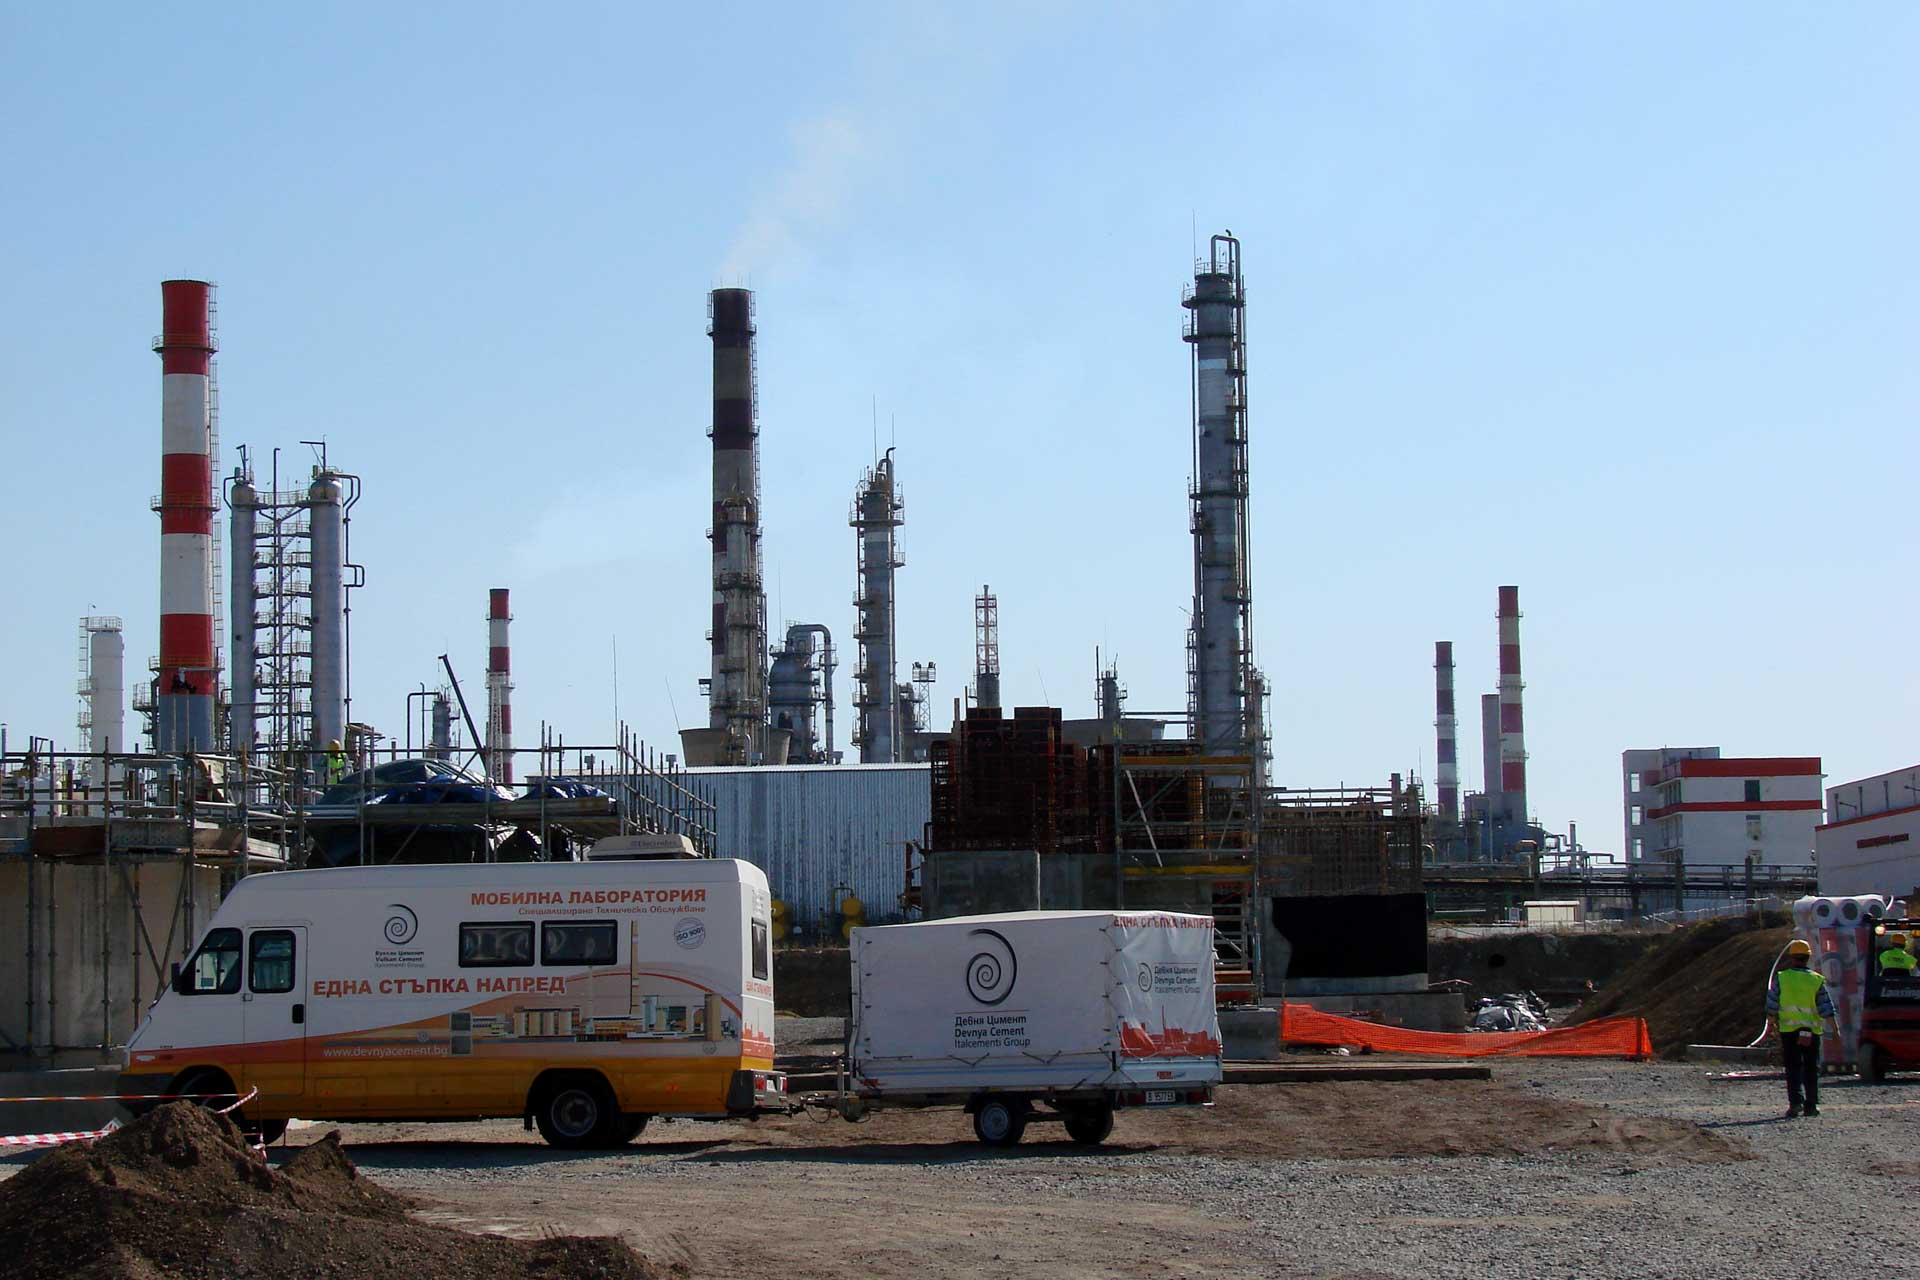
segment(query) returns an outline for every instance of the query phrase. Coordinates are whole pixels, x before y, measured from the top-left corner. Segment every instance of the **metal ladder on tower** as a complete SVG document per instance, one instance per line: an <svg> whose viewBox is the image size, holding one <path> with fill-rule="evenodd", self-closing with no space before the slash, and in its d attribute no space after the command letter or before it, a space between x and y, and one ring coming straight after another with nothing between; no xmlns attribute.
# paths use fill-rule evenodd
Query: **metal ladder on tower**
<svg viewBox="0 0 1920 1280"><path fill-rule="evenodd" d="M1214 880L1211 897L1211 912L1214 924L1216 1004L1227 1005L1253 1003L1256 997L1251 931L1255 924L1250 914L1251 881L1236 880Z"/></svg>

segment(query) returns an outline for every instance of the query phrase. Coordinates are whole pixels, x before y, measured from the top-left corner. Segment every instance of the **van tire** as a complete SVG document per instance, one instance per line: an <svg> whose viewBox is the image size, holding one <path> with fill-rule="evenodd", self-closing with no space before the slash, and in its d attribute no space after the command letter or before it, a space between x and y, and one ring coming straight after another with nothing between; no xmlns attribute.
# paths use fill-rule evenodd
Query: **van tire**
<svg viewBox="0 0 1920 1280"><path fill-rule="evenodd" d="M531 1110L542 1138L558 1149L579 1150L605 1145L610 1135L620 1133L621 1118L611 1092L598 1075L567 1075L547 1081L537 1093Z"/></svg>
<svg viewBox="0 0 1920 1280"><path fill-rule="evenodd" d="M636 1140L644 1130L650 1117L645 1114L629 1114L621 1113L609 1128L607 1139L603 1145L610 1148L617 1148L628 1144Z"/></svg>

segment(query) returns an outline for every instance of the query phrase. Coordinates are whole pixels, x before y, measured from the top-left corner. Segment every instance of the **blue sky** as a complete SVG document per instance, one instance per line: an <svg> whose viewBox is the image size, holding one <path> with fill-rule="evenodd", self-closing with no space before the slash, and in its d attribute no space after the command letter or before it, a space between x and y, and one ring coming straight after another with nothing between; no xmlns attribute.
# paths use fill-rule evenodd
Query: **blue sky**
<svg viewBox="0 0 1920 1280"><path fill-rule="evenodd" d="M767 562L773 616L852 631L851 495L876 443L896 442L907 507L900 606L902 659L937 661L946 706L971 668L971 594L987 581L1001 597L1005 696L1089 713L1096 644L1117 657L1135 709L1182 705L1189 404L1179 302L1197 236L1228 226L1244 240L1249 299L1256 642L1273 681L1276 778L1294 785L1381 783L1390 770L1432 772L1432 640L1457 642L1466 782L1479 779L1472 694L1494 683L1496 585L1521 585L1534 807L1549 827L1618 848L1618 753L1627 746L1715 742L1733 753L1819 753L1836 780L1914 763L1914 470L1918 12L1906 5L1323 5L721 6L698 12L622 6L261 6L240 13L12 4L0 15L0 102L8 159L0 211L10 282L0 341L7 400L0 715L11 730L73 738L75 622L88 611L126 617L130 666L155 650L159 279L182 274L220 282L222 438L303 468L306 438L366 479L352 540L369 580L354 609L354 716L402 732L404 699L447 653L478 694L489 586L513 588L520 736L548 720L575 742L611 736L616 637L621 714L661 747L704 715L708 494L706 289L744 283L758 290Z"/></svg>

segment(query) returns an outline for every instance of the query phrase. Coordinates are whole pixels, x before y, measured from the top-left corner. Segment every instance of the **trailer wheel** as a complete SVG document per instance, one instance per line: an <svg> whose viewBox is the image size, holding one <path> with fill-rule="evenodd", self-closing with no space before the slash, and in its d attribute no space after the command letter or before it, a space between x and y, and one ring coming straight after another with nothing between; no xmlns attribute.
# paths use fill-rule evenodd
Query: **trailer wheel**
<svg viewBox="0 0 1920 1280"><path fill-rule="evenodd" d="M1028 1121L1024 1104L997 1099L982 1101L974 1112L974 1127L977 1138L984 1144L997 1147L1011 1147L1018 1144Z"/></svg>
<svg viewBox="0 0 1920 1280"><path fill-rule="evenodd" d="M574 1150L598 1146L621 1120L609 1091L598 1078L571 1077L554 1082L542 1092L534 1109L534 1118L543 1138L555 1148Z"/></svg>
<svg viewBox="0 0 1920 1280"><path fill-rule="evenodd" d="M1114 1124L1114 1115L1111 1106L1105 1103L1098 1103L1066 1111L1064 1126L1068 1135L1074 1142L1084 1145L1099 1145L1111 1135Z"/></svg>

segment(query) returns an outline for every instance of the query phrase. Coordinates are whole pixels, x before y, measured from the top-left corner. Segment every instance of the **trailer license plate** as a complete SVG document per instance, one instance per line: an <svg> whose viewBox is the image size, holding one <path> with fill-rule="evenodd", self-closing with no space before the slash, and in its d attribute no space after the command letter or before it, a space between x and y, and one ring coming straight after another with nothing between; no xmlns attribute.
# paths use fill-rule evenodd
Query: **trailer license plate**
<svg viewBox="0 0 1920 1280"><path fill-rule="evenodd" d="M1178 1095L1176 1090L1148 1090L1145 1094L1145 1101L1147 1105L1172 1105L1178 1101Z"/></svg>

